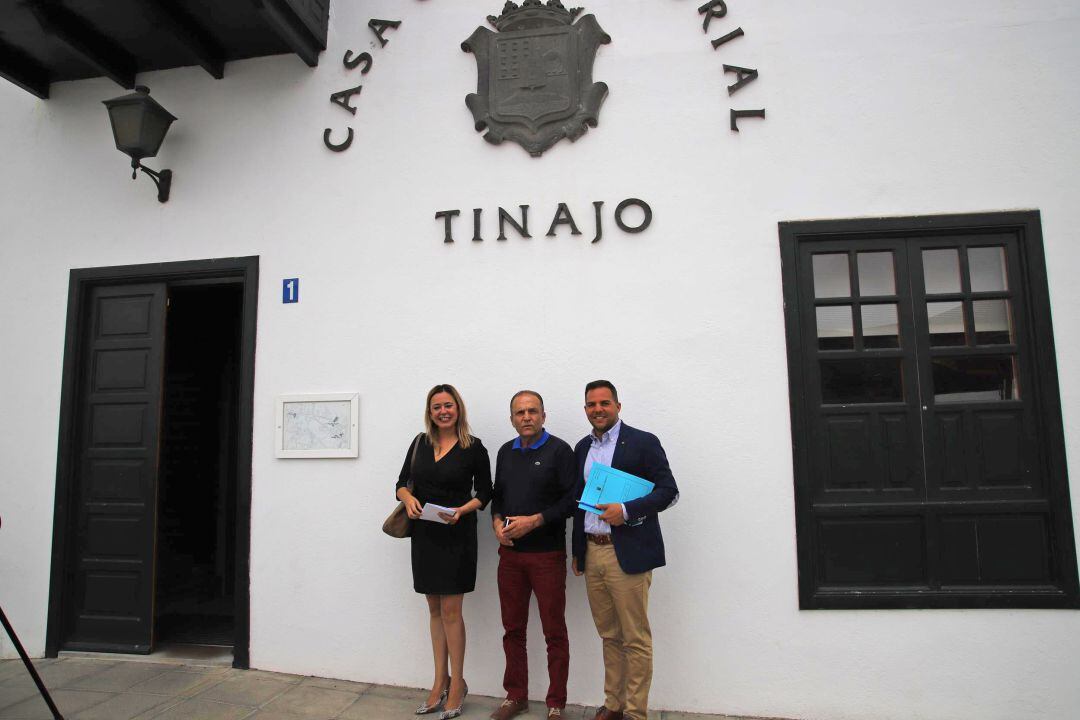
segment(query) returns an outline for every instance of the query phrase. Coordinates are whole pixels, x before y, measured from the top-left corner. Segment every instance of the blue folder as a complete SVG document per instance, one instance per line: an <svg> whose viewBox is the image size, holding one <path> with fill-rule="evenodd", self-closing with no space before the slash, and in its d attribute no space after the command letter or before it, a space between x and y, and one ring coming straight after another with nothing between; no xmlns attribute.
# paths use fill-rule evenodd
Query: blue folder
<svg viewBox="0 0 1080 720"><path fill-rule="evenodd" d="M597 514L603 514L596 506L600 504L623 503L645 496L653 490L654 484L644 479L599 463L594 463L591 467L588 480L578 504L580 509Z"/></svg>

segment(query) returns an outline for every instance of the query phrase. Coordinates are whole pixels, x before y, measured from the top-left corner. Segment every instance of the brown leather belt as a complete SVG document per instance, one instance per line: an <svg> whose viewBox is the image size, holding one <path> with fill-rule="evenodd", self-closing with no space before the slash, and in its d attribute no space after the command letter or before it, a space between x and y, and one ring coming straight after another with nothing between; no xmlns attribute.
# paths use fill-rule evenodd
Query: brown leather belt
<svg viewBox="0 0 1080 720"><path fill-rule="evenodd" d="M599 545L608 545L612 544L612 539L610 534L585 534L589 542Z"/></svg>

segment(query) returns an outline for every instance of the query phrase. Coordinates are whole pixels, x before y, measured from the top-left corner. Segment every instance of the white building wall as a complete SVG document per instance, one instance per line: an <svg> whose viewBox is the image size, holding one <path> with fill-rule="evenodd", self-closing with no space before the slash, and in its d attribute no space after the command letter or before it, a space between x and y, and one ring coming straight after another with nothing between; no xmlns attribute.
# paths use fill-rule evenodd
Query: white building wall
<svg viewBox="0 0 1080 720"><path fill-rule="evenodd" d="M966 0L919 4L855 0L827 3L729 2L730 13L703 35L695 1L589 0L587 6L614 40L599 50L594 77L612 88L596 129L535 159L514 145L490 146L473 129L463 96L475 90L475 60L458 46L502 0L334 2L328 50L314 71L288 55L229 64L221 82L196 67L139 76L178 118L155 164L175 170L172 199L159 206L149 180L129 181L99 101L123 93L105 79L56 84L47 103L0 83L0 270L3 274L0 441L0 600L33 654L44 653L68 269L258 254L261 274L255 404L251 578L251 667L418 687L431 681L425 602L411 591L408 546L379 532L410 437L420 429L424 392L437 381L462 389L476 433L492 451L511 436L507 398L525 385L545 394L551 431L572 443L588 430L581 408L584 382L609 377L621 390L624 420L660 435L684 497L663 519L670 566L655 573L651 606L655 641L654 707L750 715L861 720L1071 718L1080 715L1080 613L1065 611L798 611L788 394L777 221L1038 208L1042 213L1068 458L1080 458L1080 386L1072 370L1080 357L1080 203L1079 93L1080 7L1065 0ZM273 402L280 393L359 391L362 443L359 460L277 460L273 451ZM478 587L466 600L467 677L474 692L500 695L502 666L494 539L482 521ZM581 580L568 579L572 702L596 703L602 695L602 663ZM625 197L644 198L656 213L651 229L633 237L617 231L609 213ZM532 239L497 242L497 208L529 204ZM584 235L543 237L558 202L568 202ZM728 99L723 63L759 68L762 77ZM533 696L544 695L542 638L535 617L530 637ZM357 131L351 150L333 155L320 143L323 127ZM328 102L328 94L363 82L355 119ZM340 63L346 48L372 51L375 66L365 78ZM434 211L460 208L455 244L445 245ZM365 24L373 17L404 21L380 49ZM743 120L739 135L727 130L730 108L767 108L768 120ZM593 200L605 200L605 238L591 246ZM280 282L301 277L301 303L281 305ZM470 243L473 207L484 207L484 243ZM747 34L713 51L708 41L740 26Z"/></svg>

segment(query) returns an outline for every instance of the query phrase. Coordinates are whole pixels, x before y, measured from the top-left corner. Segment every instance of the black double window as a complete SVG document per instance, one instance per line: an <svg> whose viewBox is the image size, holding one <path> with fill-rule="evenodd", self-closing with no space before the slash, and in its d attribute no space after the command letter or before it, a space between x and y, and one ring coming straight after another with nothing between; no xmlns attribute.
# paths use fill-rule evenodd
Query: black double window
<svg viewBox="0 0 1080 720"><path fill-rule="evenodd" d="M855 607L1077 607L1077 573L1050 316L1038 212L965 216L781 223L795 463L801 606L806 608Z"/></svg>

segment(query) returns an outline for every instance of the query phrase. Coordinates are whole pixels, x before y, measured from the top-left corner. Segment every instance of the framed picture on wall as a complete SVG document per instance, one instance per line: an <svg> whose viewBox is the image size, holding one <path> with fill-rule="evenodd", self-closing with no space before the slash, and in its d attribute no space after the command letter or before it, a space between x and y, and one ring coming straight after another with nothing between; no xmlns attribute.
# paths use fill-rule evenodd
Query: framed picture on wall
<svg viewBox="0 0 1080 720"><path fill-rule="evenodd" d="M358 458L358 393L331 393L327 394L303 394L279 396L276 402L275 421L275 449L277 458Z"/></svg>

